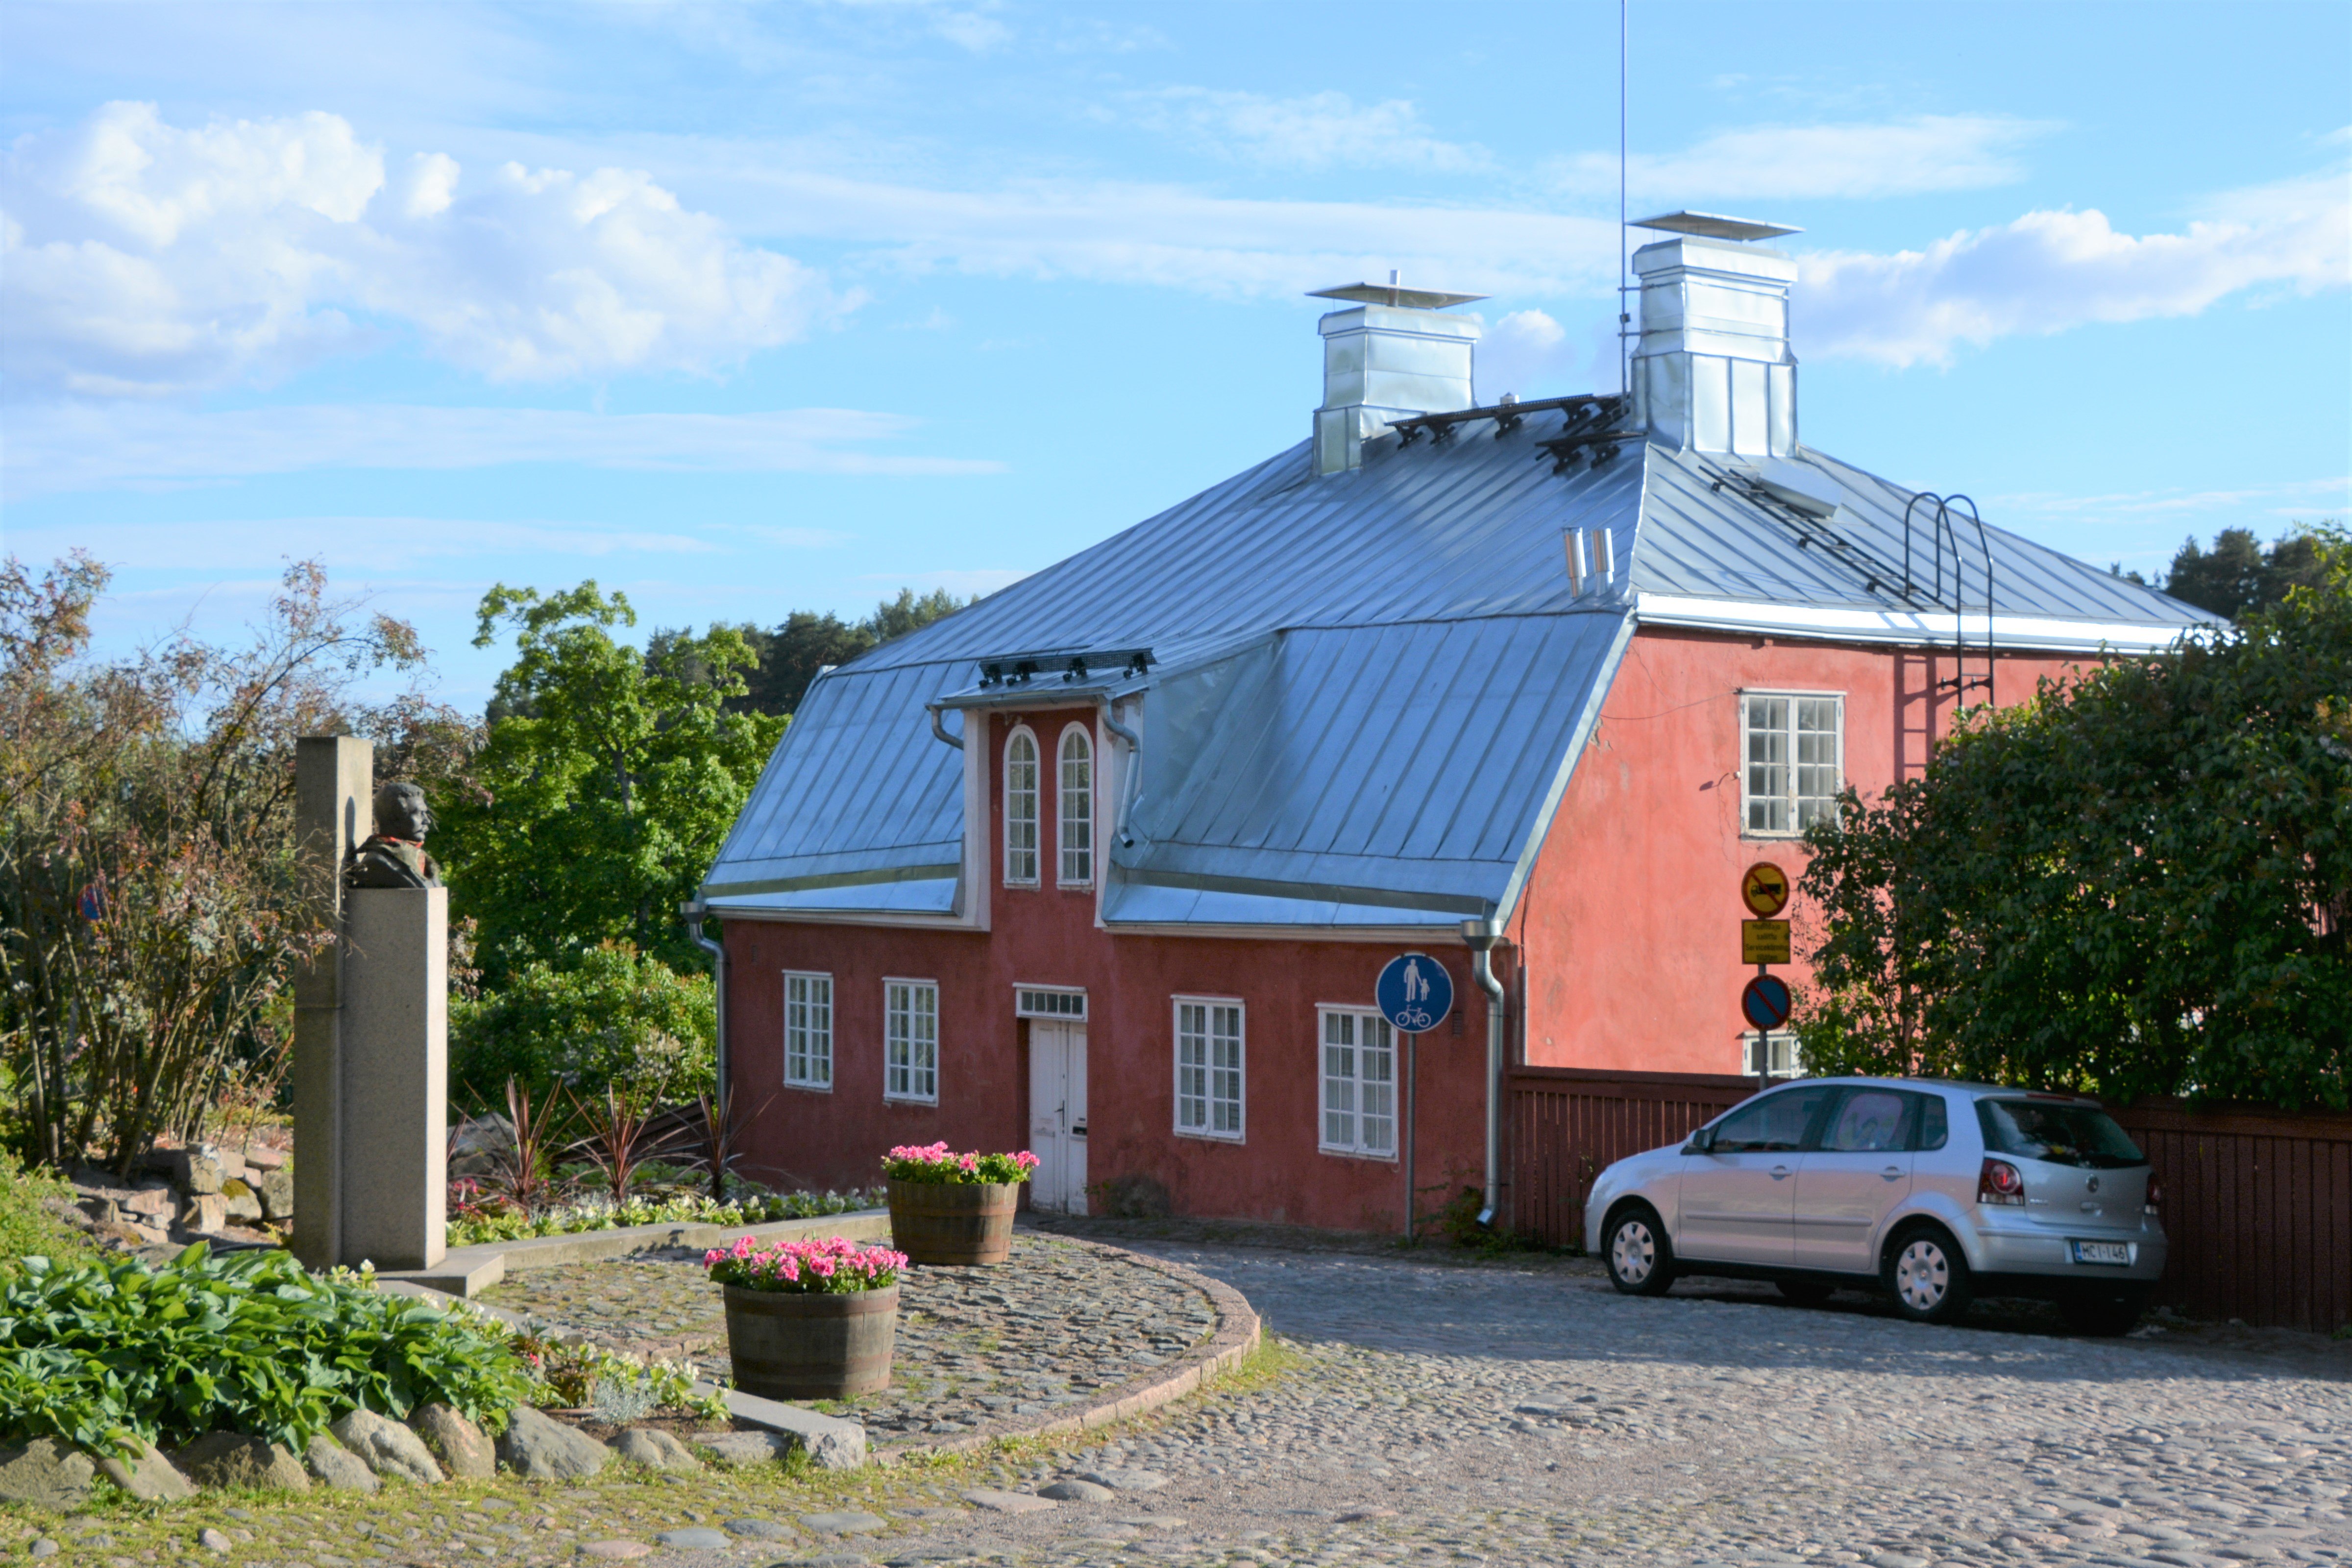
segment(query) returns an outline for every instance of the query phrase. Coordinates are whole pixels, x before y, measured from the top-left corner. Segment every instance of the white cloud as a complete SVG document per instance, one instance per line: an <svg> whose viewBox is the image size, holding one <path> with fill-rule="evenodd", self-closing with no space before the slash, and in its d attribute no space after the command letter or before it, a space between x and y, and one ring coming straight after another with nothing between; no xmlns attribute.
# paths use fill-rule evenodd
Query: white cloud
<svg viewBox="0 0 2352 1568"><path fill-rule="evenodd" d="M11 410L5 479L9 498L107 488L155 487L318 468L462 469L516 463L565 463L593 468L912 476L973 475L1003 471L1001 462L864 450L910 435L917 422L905 416L854 410L816 408L751 414L602 414L548 409L376 405L292 406L199 413L170 405L76 403Z"/></svg>
<svg viewBox="0 0 2352 1568"><path fill-rule="evenodd" d="M499 380L547 380L633 370L709 371L796 337L851 304L789 257L743 245L711 216L688 211L646 174L608 167L585 174L508 164L469 175L444 153L417 155L388 184L383 153L331 113L174 128L151 104L115 102L68 134L21 140L8 156L5 242L5 370L15 394L50 389L97 396L166 394L274 378L326 351L372 338L362 321L405 324L439 357Z"/></svg>
<svg viewBox="0 0 2352 1568"><path fill-rule="evenodd" d="M1525 400L1558 395L1567 391L1614 390L1618 383L1614 340L1601 323L1581 342L1548 312L1530 309L1507 313L1486 330L1475 355L1475 394L1481 403L1491 403L1509 392Z"/></svg>
<svg viewBox="0 0 2352 1568"><path fill-rule="evenodd" d="M1949 363L1961 345L1981 346L2005 335L2048 335L2084 324L2195 315L2230 294L2267 285L2307 294L2352 283L2352 209L2342 174L2251 189L2214 199L2210 210L2229 216L2189 223L2182 233L2134 236L2117 232L2098 211L2032 211L2007 225L1956 234L1922 249L1879 255L1831 251L1800 255L1801 279L1794 307L1799 353L1861 358L1895 366Z"/></svg>
<svg viewBox="0 0 2352 1568"><path fill-rule="evenodd" d="M2135 521L2171 514L2198 515L2253 510L2283 518L2307 518L2352 512L2352 476L2338 476L2228 489L2192 491L2171 489L2081 495L2060 492L2023 492L1992 498L1994 503L2008 510L2054 518L2102 516Z"/></svg>
<svg viewBox="0 0 2352 1568"><path fill-rule="evenodd" d="M1129 97L1130 117L1148 130L1181 137L1233 159L1268 166L1313 171L1342 166L1418 167L1443 171L1483 167L1489 160L1481 147L1444 142L1431 135L1412 103L1400 99L1359 106L1346 94L1331 90L1283 100L1249 92L1175 87Z"/></svg>
<svg viewBox="0 0 2352 1568"><path fill-rule="evenodd" d="M1990 115L1925 115L1882 122L1756 127L1717 133L1679 153L1634 154L1627 161L1627 179L1645 201L1674 205L1702 198L1745 200L1883 196L1995 186L2021 180L2026 172L2018 155L2028 143L2059 128L2056 123ZM1558 188L1586 195L1616 193L1620 164L1613 154L1593 153L1559 160L1546 170Z"/></svg>
<svg viewBox="0 0 2352 1568"><path fill-rule="evenodd" d="M8 549L27 560L52 560L83 548L110 564L142 570L238 571L269 567L289 559L320 558L336 574L375 574L392 557L404 563L509 554L536 557L710 554L723 548L692 534L610 528L600 524L418 516L310 516L279 519L179 521L165 523L78 523L11 530Z"/></svg>

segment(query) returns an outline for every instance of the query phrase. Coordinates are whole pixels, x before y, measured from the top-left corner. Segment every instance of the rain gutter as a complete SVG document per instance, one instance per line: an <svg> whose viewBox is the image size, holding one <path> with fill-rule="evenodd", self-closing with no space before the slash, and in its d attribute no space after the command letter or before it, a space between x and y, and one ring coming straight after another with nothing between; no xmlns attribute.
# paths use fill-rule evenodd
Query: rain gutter
<svg viewBox="0 0 2352 1568"><path fill-rule="evenodd" d="M1472 953L1474 976L1487 997L1484 1205L1477 1221L1483 1226L1492 1226L1498 1209L1501 1102L1505 1034L1505 990L1491 970L1491 951L1501 939L1501 922L1493 917L1462 921L1460 928L1463 939Z"/></svg>
<svg viewBox="0 0 2352 1568"><path fill-rule="evenodd" d="M1140 760L1140 738L1139 733L1118 720L1112 703L1107 702L1101 710L1105 728L1126 744L1129 753L1114 827L1115 837L1123 847L1132 847L1133 842L1128 832L1129 817L1139 778Z"/></svg>

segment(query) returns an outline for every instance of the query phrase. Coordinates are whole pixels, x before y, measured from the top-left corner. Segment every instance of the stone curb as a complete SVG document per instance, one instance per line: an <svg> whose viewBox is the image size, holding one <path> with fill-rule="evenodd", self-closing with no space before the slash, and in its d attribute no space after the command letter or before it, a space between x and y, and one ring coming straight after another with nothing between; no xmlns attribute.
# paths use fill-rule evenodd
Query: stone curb
<svg viewBox="0 0 2352 1568"><path fill-rule="evenodd" d="M470 1298L501 1281L507 1272L602 1260L655 1247L707 1247L724 1245L745 1234L766 1239L838 1235L852 1240L871 1240L888 1235L887 1209L867 1209L826 1215L747 1224L720 1225L694 1222L672 1222L483 1244L450 1250L440 1264L429 1268L378 1271L378 1281L414 1284L444 1295Z"/></svg>
<svg viewBox="0 0 2352 1568"><path fill-rule="evenodd" d="M1056 1244L1115 1255L1174 1278L1208 1296L1218 1315L1218 1326L1207 1343L1191 1352L1174 1367L1157 1369L1119 1385L1097 1402L1076 1412L1011 1418L968 1436L929 1443L895 1444L874 1452L874 1463L886 1467L906 1458L965 1454L982 1450L1001 1440L1078 1432L1113 1424L1160 1407L1199 1389L1204 1383L1239 1364L1262 1341L1261 1319L1239 1290L1187 1266L1108 1244L1040 1232Z"/></svg>

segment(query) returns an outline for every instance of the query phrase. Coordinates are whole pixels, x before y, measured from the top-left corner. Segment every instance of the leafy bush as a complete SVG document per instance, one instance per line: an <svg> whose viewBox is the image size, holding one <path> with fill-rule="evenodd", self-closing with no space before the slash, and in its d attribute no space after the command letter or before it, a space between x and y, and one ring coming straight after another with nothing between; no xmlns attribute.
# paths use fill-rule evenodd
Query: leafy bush
<svg viewBox="0 0 2352 1568"><path fill-rule="evenodd" d="M50 1211L47 1201L69 1199L71 1189L65 1182L45 1172L26 1170L12 1155L0 1151L0 1271L9 1270L22 1258L38 1257L57 1260L79 1261L91 1254L87 1243Z"/></svg>
<svg viewBox="0 0 2352 1568"><path fill-rule="evenodd" d="M0 1436L18 1441L48 1435L90 1448L123 1451L128 1437L175 1445L214 1429L258 1435L301 1452L311 1437L356 1406L401 1418L423 1402L444 1402L492 1431L503 1429L507 1412L532 1392L528 1368L502 1336L410 1298L377 1293L366 1277L311 1277L287 1253L259 1249L216 1258L200 1242L161 1268L135 1260L65 1267L34 1257L0 1287Z"/></svg>
<svg viewBox="0 0 2352 1568"><path fill-rule="evenodd" d="M542 1101L562 1087L577 1094L601 1097L610 1087L636 1105L690 1099L715 1087L716 1016L713 986L709 975L682 974L625 943L612 942L586 951L566 965L535 961L475 1000L452 1002L450 1021L451 1081L479 1102L514 1078Z"/></svg>
<svg viewBox="0 0 2352 1568"><path fill-rule="evenodd" d="M602 1197L533 1212L467 1206L461 1198L447 1225L447 1241L451 1247L666 1223L745 1225L830 1215L884 1206L887 1195L880 1189L856 1189L847 1194L799 1192L782 1194L747 1194L723 1203L695 1193L660 1199L637 1198L617 1205Z"/></svg>

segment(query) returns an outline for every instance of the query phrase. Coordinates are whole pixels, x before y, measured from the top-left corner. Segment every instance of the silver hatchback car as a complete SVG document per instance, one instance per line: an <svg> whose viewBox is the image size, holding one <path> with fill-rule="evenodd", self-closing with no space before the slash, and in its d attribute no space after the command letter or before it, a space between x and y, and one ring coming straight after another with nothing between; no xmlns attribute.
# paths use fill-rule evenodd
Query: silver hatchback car
<svg viewBox="0 0 2352 1568"><path fill-rule="evenodd" d="M2167 1247L2148 1159L2092 1100L1937 1080L1844 1078L1799 1080L1748 1100L1703 1126L1685 1142L1617 1161L1600 1174L1588 1199L1584 1223L1620 1291L1660 1295L1680 1276L1769 1279L1794 1300L1820 1300L1838 1288L1883 1288L1903 1316L1931 1323L1957 1320L1978 1294L2053 1299L2080 1333L2118 1335L2135 1324L2166 1264Z"/></svg>

